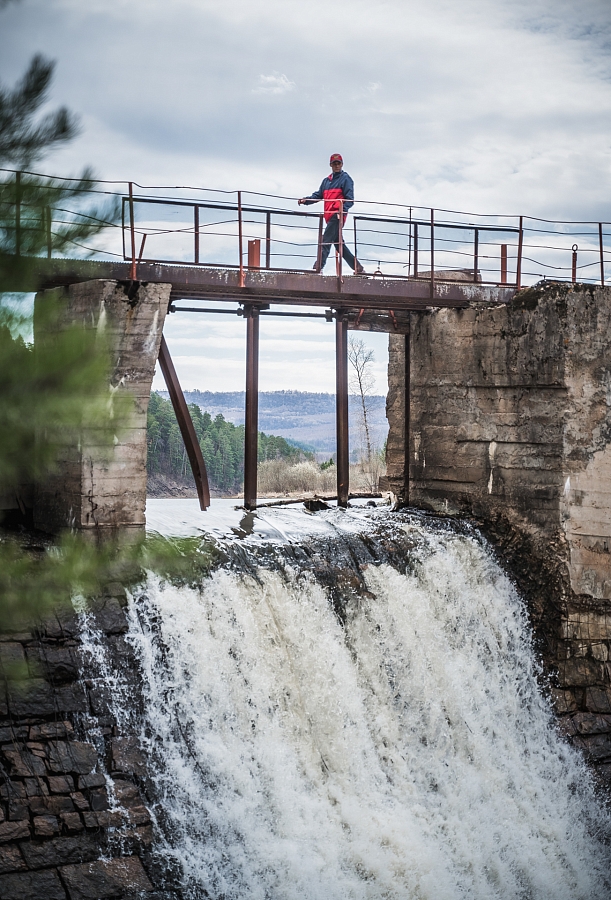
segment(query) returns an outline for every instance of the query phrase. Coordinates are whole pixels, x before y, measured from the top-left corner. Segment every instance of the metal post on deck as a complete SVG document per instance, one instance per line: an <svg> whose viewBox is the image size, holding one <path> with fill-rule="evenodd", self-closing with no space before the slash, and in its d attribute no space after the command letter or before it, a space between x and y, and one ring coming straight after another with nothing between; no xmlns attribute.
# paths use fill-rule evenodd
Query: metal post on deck
<svg viewBox="0 0 611 900"><path fill-rule="evenodd" d="M507 284L507 244L502 244L500 248L501 253L500 260L500 280L501 284Z"/></svg>
<svg viewBox="0 0 611 900"><path fill-rule="evenodd" d="M16 256L21 256L21 200L22 196L21 187L21 172L15 172L15 179L16 186L15 199L15 250Z"/></svg>
<svg viewBox="0 0 611 900"><path fill-rule="evenodd" d="M316 270L320 272L321 271L322 253L322 247L323 225L323 216L321 215L319 216L318 237L318 244L317 253Z"/></svg>
<svg viewBox="0 0 611 900"><path fill-rule="evenodd" d="M168 390L193 474L201 510L206 510L210 504L210 493L206 469L201 450L189 411L164 337L162 335L159 354L159 362Z"/></svg>
<svg viewBox="0 0 611 900"><path fill-rule="evenodd" d="M271 262L271 212L267 210L266 217L266 227L265 248L266 268L269 269Z"/></svg>
<svg viewBox="0 0 611 900"><path fill-rule="evenodd" d="M259 347L259 307L252 305L247 305L244 310L244 315L246 319L246 381L245 404L245 439L244 462L244 505L246 509L252 510L256 509L257 493L258 433L258 369Z"/></svg>
<svg viewBox="0 0 611 900"><path fill-rule="evenodd" d="M136 257L135 234L134 206L133 189L133 183L129 181L129 199L130 221L131 251L131 258L130 279L135 282L136 279Z"/></svg>
<svg viewBox="0 0 611 900"><path fill-rule="evenodd" d="M523 216L519 216L519 228L518 251L517 259L516 280L516 286L519 291L521 288L522 262L523 240Z"/></svg>
<svg viewBox="0 0 611 900"><path fill-rule="evenodd" d="M238 191L238 231L239 253L239 284L240 288L243 288L245 284L244 277L243 254L243 240L242 217L242 206L241 191Z"/></svg>
<svg viewBox="0 0 611 900"><path fill-rule="evenodd" d="M599 223L598 227L599 233L599 244L600 266L600 276L601 286L604 286L604 257L603 238L603 234L602 223Z"/></svg>
<svg viewBox="0 0 611 900"><path fill-rule="evenodd" d="M349 442L348 419L348 319L345 313L338 310L336 314L336 447L337 469L337 506L346 508L348 504L349 490Z"/></svg>
<svg viewBox="0 0 611 900"><path fill-rule="evenodd" d="M474 237L474 263L473 280L475 284L477 281L477 277L479 261L479 230L475 228Z"/></svg>
<svg viewBox="0 0 611 900"><path fill-rule="evenodd" d="M418 224L417 221L414 225L413 245L414 273L414 277L417 278L419 277L418 266Z"/></svg>
<svg viewBox="0 0 611 900"><path fill-rule="evenodd" d="M45 206L46 226L46 234L47 252L47 256L49 259L52 258L52 215L50 206Z"/></svg>
<svg viewBox="0 0 611 900"><path fill-rule="evenodd" d="M577 257L578 245L573 243L572 248L572 258L571 279L573 284L575 284L577 280Z"/></svg>
<svg viewBox="0 0 611 900"><path fill-rule="evenodd" d="M194 207L194 260L195 264L199 264L200 258L200 231L199 208L196 204Z"/></svg>
<svg viewBox="0 0 611 900"><path fill-rule="evenodd" d="M431 262L430 285L430 296L432 300L435 295L435 282L434 259L434 208L430 210L431 217L431 223L430 250Z"/></svg>
<svg viewBox="0 0 611 900"><path fill-rule="evenodd" d="M410 423L411 391L411 314L408 312L409 326L407 333L404 336L404 351L405 355L404 370L404 388L405 392L404 399L404 484L403 501L405 505L409 505L410 493Z"/></svg>
<svg viewBox="0 0 611 900"><path fill-rule="evenodd" d="M338 281L338 292L341 291L342 285L342 275L343 253L343 200L339 199L339 217L338 240L339 251L338 255L339 257L337 269Z"/></svg>

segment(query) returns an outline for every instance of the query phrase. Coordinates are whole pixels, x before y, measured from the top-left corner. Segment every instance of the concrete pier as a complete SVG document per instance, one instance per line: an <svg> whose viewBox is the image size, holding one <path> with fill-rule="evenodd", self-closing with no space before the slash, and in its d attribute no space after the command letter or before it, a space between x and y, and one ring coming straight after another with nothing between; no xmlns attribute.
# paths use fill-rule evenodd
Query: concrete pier
<svg viewBox="0 0 611 900"><path fill-rule="evenodd" d="M141 530L145 523L146 479L146 431L148 402L172 285L96 280L70 286L63 290L40 292L36 298L36 306L55 302L62 310L60 323L76 323L84 329L95 329L103 335L110 351L111 367L108 389L109 402L128 396L132 403L115 402L116 438L112 446L101 440L99 428L85 422L80 436L67 435L66 444L62 449L58 471L35 489L34 519L36 527L53 534L67 527L101 532L116 528ZM35 340L38 320L35 312Z"/></svg>
<svg viewBox="0 0 611 900"><path fill-rule="evenodd" d="M557 710L566 715L567 731L611 774L611 430L611 289L585 285L548 284L521 291L509 304L458 310L441 309L410 313L411 335L390 335L389 391L388 488L411 505L452 515L474 516L501 550L526 597L548 671L553 680ZM404 413L409 392L409 419Z"/></svg>

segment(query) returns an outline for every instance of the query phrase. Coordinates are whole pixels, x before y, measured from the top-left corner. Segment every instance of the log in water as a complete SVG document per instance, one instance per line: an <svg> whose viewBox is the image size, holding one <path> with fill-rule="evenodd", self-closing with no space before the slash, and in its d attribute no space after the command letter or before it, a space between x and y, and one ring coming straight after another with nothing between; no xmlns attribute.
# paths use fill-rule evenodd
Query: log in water
<svg viewBox="0 0 611 900"><path fill-rule="evenodd" d="M557 734L549 704L537 681L537 667L524 606L481 539L419 523L394 521L414 538L409 559L374 564L354 563L359 576L344 591L341 615L327 579L316 580L316 568L296 566L294 552L266 567L256 556L243 573L232 567L217 570L197 588L177 587L154 578L130 600L130 641L136 649L145 704L142 734L152 780L157 831L156 854L178 873L186 897L267 900L501 900L592 900L608 896L608 820L581 759ZM111 672L117 718L134 716L131 686ZM104 667L103 652L92 633L84 636L99 666Z"/></svg>

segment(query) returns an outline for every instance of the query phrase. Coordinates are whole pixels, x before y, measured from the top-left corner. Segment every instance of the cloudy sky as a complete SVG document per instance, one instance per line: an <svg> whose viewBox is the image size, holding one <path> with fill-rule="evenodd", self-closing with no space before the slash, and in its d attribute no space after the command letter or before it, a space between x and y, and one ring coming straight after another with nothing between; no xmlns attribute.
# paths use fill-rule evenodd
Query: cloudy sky
<svg viewBox="0 0 611 900"><path fill-rule="evenodd" d="M20 0L0 13L0 77L5 85L14 82L37 50L58 61L51 105L64 104L80 115L83 129L77 141L38 164L46 173L71 174L90 163L101 178L134 180L146 184L183 184L270 192L297 197L316 188L326 171L329 152L340 151L356 184L357 199L396 199L406 204L510 214L520 213L558 218L611 219L611 0L338 0L112 0ZM175 317L167 325L167 335L184 387L236 390L243 384L243 322L228 318ZM326 324L267 321L263 327L261 388L333 390L333 329ZM384 390L384 341L375 342L379 390Z"/></svg>

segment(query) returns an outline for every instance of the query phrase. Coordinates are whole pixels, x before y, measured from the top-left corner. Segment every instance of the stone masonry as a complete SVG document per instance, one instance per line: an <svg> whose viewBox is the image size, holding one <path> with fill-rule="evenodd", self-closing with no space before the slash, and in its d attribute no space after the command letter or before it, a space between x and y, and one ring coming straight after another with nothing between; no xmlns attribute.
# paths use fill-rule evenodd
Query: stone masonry
<svg viewBox="0 0 611 900"><path fill-rule="evenodd" d="M107 686L89 678L82 679L78 620L71 608L66 608L27 632L0 635L0 899L7 900L105 900L112 898L159 898L143 865L152 842L151 820L141 791L144 763L135 735L120 733L109 711ZM116 666L133 667L132 652L124 639L127 623L123 609L125 594L122 586L110 584L104 594L93 602L93 617L114 657Z"/></svg>
<svg viewBox="0 0 611 900"><path fill-rule="evenodd" d="M389 392L388 486L402 502L441 513L474 517L498 548L526 598L564 729L596 765L600 774L611 780L611 341L611 289L580 285L546 284L520 291L509 305L412 313L408 340L410 393L408 459L409 485L405 476L405 362L406 340L403 335L390 335Z"/></svg>
<svg viewBox="0 0 611 900"><path fill-rule="evenodd" d="M100 532L118 528L139 530L143 528L146 496L146 435L147 413L152 380L158 355L171 286L164 284L126 283L99 280L70 286L65 292L47 291L37 295L36 304L58 303L62 309L61 322L76 324L105 336L111 355L111 374L109 388L109 402L126 394L134 400L127 408L116 402L116 408L124 411L115 417L117 432L113 448L103 444L95 427L85 425L77 445L68 440L61 454L59 472L37 487L34 503L34 520L36 528L53 533L68 527ZM38 318L35 311L35 341Z"/></svg>

